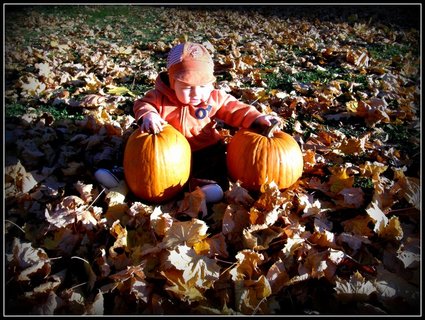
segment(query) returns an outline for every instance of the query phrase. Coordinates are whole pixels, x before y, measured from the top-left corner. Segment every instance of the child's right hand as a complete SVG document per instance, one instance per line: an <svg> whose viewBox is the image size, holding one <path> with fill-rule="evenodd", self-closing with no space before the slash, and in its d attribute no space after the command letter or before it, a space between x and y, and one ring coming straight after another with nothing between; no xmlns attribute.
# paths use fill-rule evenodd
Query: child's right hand
<svg viewBox="0 0 425 320"><path fill-rule="evenodd" d="M168 124L166 123L168 122L161 118L158 114L153 112L150 112L143 117L143 121L140 127L141 132L148 132L154 134L160 133L163 129L163 125Z"/></svg>

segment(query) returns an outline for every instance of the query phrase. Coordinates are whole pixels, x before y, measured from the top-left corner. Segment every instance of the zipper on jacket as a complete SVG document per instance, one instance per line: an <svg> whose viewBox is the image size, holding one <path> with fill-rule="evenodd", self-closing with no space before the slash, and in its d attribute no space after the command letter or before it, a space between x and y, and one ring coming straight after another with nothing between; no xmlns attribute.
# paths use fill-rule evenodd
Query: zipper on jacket
<svg viewBox="0 0 425 320"><path fill-rule="evenodd" d="M182 111L181 109L180 123L180 127L181 125L183 135L186 136L186 128L185 123L187 110L187 106L186 105L181 107Z"/></svg>

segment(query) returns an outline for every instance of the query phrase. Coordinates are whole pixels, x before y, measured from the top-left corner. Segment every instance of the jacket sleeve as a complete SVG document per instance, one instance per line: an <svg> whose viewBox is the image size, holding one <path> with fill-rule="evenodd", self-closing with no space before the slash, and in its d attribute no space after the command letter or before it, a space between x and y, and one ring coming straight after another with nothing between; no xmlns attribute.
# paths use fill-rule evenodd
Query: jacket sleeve
<svg viewBox="0 0 425 320"><path fill-rule="evenodd" d="M144 97L139 99L135 101L133 106L133 110L137 124L141 120L143 116L150 112L154 112L159 114L160 110L159 111L158 96L156 90L151 90L146 93Z"/></svg>
<svg viewBox="0 0 425 320"><path fill-rule="evenodd" d="M230 126L248 128L259 117L264 115L253 106L239 101L233 96L222 91L220 91L218 95L218 100L219 108L215 116L220 119Z"/></svg>

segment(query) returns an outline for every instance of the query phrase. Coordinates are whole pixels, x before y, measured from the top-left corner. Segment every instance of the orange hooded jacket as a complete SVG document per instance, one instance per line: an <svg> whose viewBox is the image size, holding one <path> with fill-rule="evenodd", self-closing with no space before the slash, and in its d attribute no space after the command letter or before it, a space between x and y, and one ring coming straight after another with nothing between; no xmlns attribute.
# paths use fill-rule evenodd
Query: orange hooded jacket
<svg viewBox="0 0 425 320"><path fill-rule="evenodd" d="M158 75L155 84L155 88L147 92L145 96L135 101L133 109L138 124L143 116L150 112L156 112L165 120L183 134L188 140L193 151L199 150L216 143L222 138L215 127L216 123L212 120L215 118L222 120L226 124L237 128L241 127L248 128L262 113L252 106L239 101L233 96L221 90L214 89L206 102L195 107L181 104L177 98L174 91L169 87L168 75L165 71Z"/></svg>

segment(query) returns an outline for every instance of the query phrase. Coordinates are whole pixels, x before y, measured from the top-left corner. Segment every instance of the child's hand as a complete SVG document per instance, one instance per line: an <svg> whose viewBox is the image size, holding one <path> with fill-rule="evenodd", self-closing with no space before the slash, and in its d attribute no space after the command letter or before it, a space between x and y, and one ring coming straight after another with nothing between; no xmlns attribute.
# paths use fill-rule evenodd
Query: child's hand
<svg viewBox="0 0 425 320"><path fill-rule="evenodd" d="M161 118L158 114L153 112L150 112L143 117L143 121L139 129L143 132L148 132L153 134L157 134L163 130L163 125L168 124L166 123L168 122Z"/></svg>
<svg viewBox="0 0 425 320"><path fill-rule="evenodd" d="M271 126L276 123L276 122L280 124L281 122L280 118L270 115L264 115L259 117L252 123L251 127L253 128L257 128L261 130L263 130Z"/></svg>

